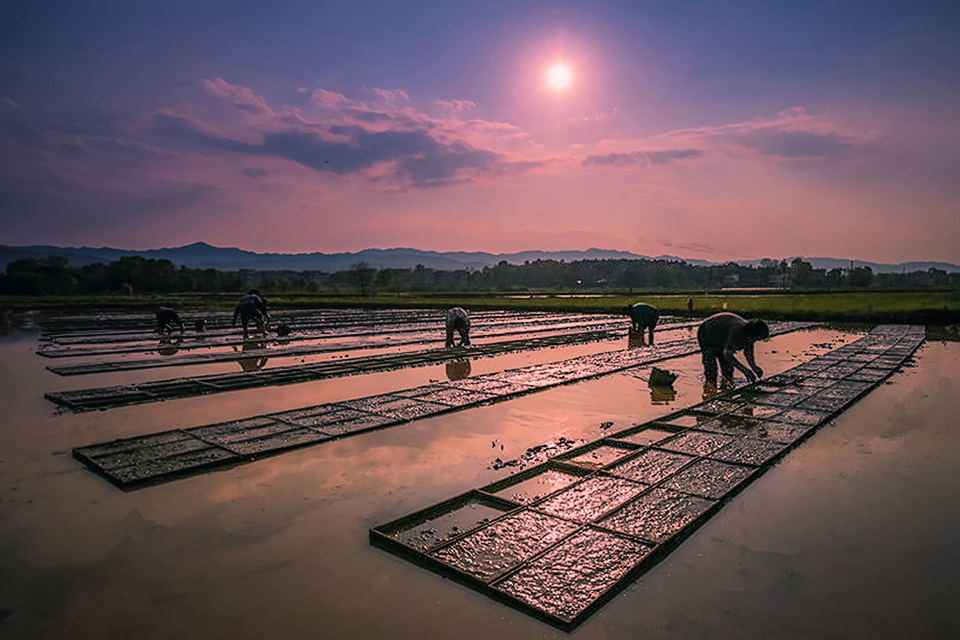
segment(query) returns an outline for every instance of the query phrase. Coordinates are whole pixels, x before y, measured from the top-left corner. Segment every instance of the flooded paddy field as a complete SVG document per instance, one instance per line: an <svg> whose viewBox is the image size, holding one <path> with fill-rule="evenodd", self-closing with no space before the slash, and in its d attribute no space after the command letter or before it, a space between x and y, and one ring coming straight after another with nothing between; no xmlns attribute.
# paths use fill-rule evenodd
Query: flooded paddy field
<svg viewBox="0 0 960 640"><path fill-rule="evenodd" d="M38 356L39 332L18 331L0 341L6 417L0 436L0 630L5 637L113 636L172 637L488 638L493 634L540 638L568 635L368 544L368 529L464 492L520 473L553 455L702 401L704 392L698 354L663 361L657 365L679 374L671 394L648 388L649 367L641 367L283 453L246 464L131 491L121 491L70 457L73 448L99 442L333 402L617 350L628 351L628 338L528 351L447 363L81 413L59 413L42 396L49 390L100 386L240 369L236 362L182 366L64 377L43 368L54 360ZM953 423L956 392L960 389L960 344L927 342L914 362L822 429L745 490L665 559L569 635L585 638L688 637L878 637L901 633L916 637L943 637L960 622L950 600L957 591L959 514L951 506L960 475L960 440ZM862 337L863 332L819 328L780 335L758 346L758 361L770 376ZM690 336L690 329L664 330L657 344Z"/></svg>

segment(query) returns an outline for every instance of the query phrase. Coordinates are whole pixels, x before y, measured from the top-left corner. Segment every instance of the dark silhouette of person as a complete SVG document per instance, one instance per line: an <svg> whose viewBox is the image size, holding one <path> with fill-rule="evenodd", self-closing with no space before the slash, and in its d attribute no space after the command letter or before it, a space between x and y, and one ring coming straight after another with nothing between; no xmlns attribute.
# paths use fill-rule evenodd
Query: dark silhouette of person
<svg viewBox="0 0 960 640"><path fill-rule="evenodd" d="M659 318L659 311L651 305L641 302L625 307L624 312L631 318L631 331L640 333L641 341L645 330L649 332L649 344L653 345L654 339L654 330Z"/></svg>
<svg viewBox="0 0 960 640"><path fill-rule="evenodd" d="M697 338L701 350L705 377L708 383L716 383L718 361L725 380L733 380L735 368L739 370L752 382L763 375L762 369L756 364L754 353L754 342L769 339L769 328L763 320L753 320L747 321L735 313L723 312L710 316L699 325L697 332ZM742 351L750 368L743 365L735 356L737 351Z"/></svg>
<svg viewBox="0 0 960 640"><path fill-rule="evenodd" d="M162 335L171 333L177 329L182 333L184 330L184 324L178 313L173 308L166 306L160 306L156 313L156 322L157 324L156 333Z"/></svg>
<svg viewBox="0 0 960 640"><path fill-rule="evenodd" d="M471 326L468 314L462 307L453 307L447 312L446 323L446 335L445 348L451 348L455 346L454 335L454 331L458 331L460 338L460 346L470 346L469 334Z"/></svg>
<svg viewBox="0 0 960 640"><path fill-rule="evenodd" d="M445 366L446 374L449 380L453 381L465 379L471 375L471 364L470 360L462 359L447 362Z"/></svg>
<svg viewBox="0 0 960 640"><path fill-rule="evenodd" d="M206 322L207 322L205 318L197 318L194 322L194 329L196 333L201 333L205 332L206 328Z"/></svg>
<svg viewBox="0 0 960 640"><path fill-rule="evenodd" d="M687 307L688 311L693 311L694 309L694 301L692 297L688 297L687 303Z"/></svg>
<svg viewBox="0 0 960 640"><path fill-rule="evenodd" d="M246 372L251 372L263 369L268 360L268 356L255 356L239 359L238 362L242 370ZM242 351L258 351L266 348L266 343L263 341L249 340L245 340L242 346ZM233 346L234 351L238 351L237 347Z"/></svg>
<svg viewBox="0 0 960 640"><path fill-rule="evenodd" d="M238 318L241 319L244 337L247 335L247 325L251 322L255 323L258 329L261 333L265 333L266 329L266 324L269 319L269 314L266 301L257 289L252 289L241 297L235 309L232 322L232 326L236 326Z"/></svg>

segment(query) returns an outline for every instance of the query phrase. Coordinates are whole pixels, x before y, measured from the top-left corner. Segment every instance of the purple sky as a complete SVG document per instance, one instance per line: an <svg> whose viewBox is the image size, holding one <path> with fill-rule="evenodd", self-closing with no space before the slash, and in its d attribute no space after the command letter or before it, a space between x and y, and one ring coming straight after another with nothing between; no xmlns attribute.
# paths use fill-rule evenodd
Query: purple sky
<svg viewBox="0 0 960 640"><path fill-rule="evenodd" d="M13 2L0 8L0 243L86 245L148 248L204 241L262 251L342 251L399 246L438 250L613 249L711 259L825 255L893 262L918 259L960 262L960 4L944 2L677 2L82 2ZM548 86L547 71L557 63L567 65L573 80L564 90Z"/></svg>

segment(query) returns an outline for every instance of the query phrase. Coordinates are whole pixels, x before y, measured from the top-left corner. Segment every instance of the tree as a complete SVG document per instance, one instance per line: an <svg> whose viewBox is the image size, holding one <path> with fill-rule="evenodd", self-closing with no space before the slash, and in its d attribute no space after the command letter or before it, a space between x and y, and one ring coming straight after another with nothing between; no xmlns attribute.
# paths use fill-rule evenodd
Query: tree
<svg viewBox="0 0 960 640"><path fill-rule="evenodd" d="M794 286L803 287L812 286L815 282L815 272L811 263L805 261L798 257L790 262L789 274Z"/></svg>
<svg viewBox="0 0 960 640"><path fill-rule="evenodd" d="M873 279L873 274L872 270L868 265L851 269L849 273L849 281L851 286L856 287L869 287Z"/></svg>
<svg viewBox="0 0 960 640"><path fill-rule="evenodd" d="M362 296L366 296L370 295L370 287L376 274L377 270L364 261L359 261L351 266L351 272L353 280L360 290Z"/></svg>

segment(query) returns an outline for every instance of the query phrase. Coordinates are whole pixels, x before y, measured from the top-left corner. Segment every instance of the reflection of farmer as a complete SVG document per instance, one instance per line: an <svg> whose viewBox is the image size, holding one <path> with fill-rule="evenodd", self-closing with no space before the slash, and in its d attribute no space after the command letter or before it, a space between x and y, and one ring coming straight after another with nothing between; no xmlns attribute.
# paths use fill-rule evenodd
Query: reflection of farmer
<svg viewBox="0 0 960 640"><path fill-rule="evenodd" d="M181 334L175 337L167 336L162 336L158 344L157 350L160 355L167 356L173 355L177 353L183 338Z"/></svg>
<svg viewBox="0 0 960 640"><path fill-rule="evenodd" d="M659 318L659 313L656 308L648 304L640 302L627 307L623 310L631 318L631 330L635 332L639 332L642 340L643 334L646 329L649 333L649 342L652 346L654 340L653 338L654 330Z"/></svg>
<svg viewBox="0 0 960 640"><path fill-rule="evenodd" d="M251 289L248 293L242 296L238 302L233 316L232 325L235 326L238 318L241 320L243 329L244 336L247 336L247 326L249 322L254 322L261 333L264 333L266 329L266 323L269 318L266 302L257 289Z"/></svg>
<svg viewBox="0 0 960 640"><path fill-rule="evenodd" d="M446 374L449 380L454 381L464 379L470 376L471 370L471 364L470 360L464 359L462 360L448 361L445 366L446 370Z"/></svg>
<svg viewBox="0 0 960 640"><path fill-rule="evenodd" d="M470 342L469 338L470 322L467 312L462 307L455 307L448 310L446 321L446 340L445 344L446 348L451 348L455 346L454 341L454 331L458 332L461 339L459 346L469 346Z"/></svg>
<svg viewBox="0 0 960 640"><path fill-rule="evenodd" d="M239 359L238 362L242 370L246 372L251 372L263 369L268 360L266 355ZM262 350L266 348L266 343L262 341L249 340L245 340L242 346L242 352ZM237 347L233 346L234 351L237 351Z"/></svg>

